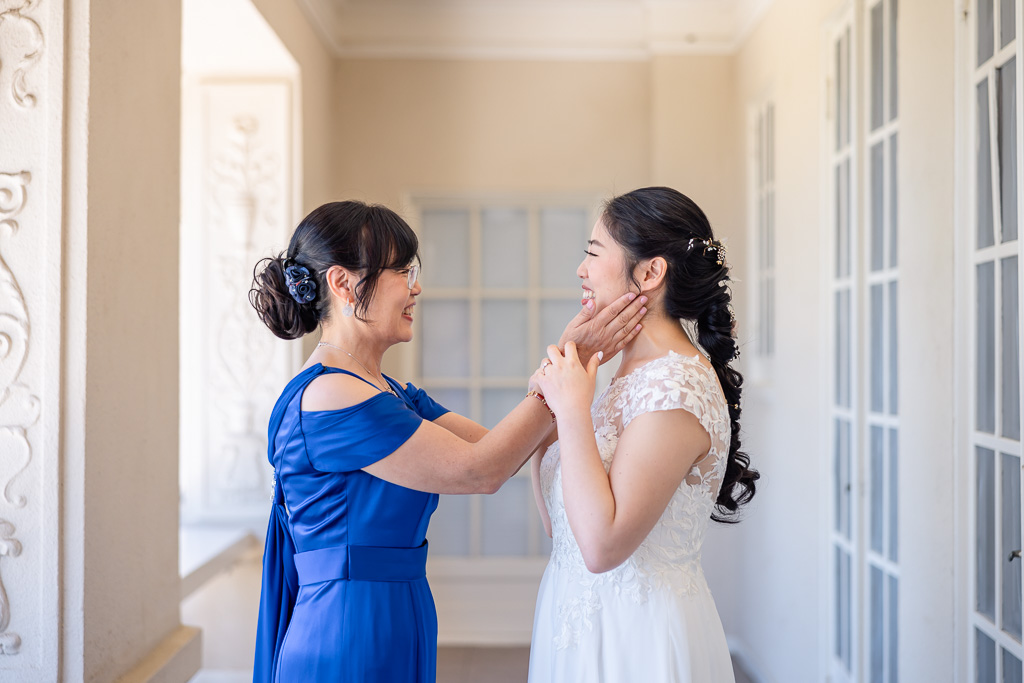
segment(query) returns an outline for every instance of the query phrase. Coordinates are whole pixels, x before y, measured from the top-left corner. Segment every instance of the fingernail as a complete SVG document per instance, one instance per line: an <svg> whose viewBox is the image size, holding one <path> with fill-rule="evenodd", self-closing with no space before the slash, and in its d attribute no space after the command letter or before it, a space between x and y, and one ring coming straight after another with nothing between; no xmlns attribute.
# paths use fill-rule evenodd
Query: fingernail
<svg viewBox="0 0 1024 683"><path fill-rule="evenodd" d="M592 310L594 308L594 304L593 300L588 300L585 304L587 308Z"/></svg>
<svg viewBox="0 0 1024 683"><path fill-rule="evenodd" d="M597 356L599 361L603 359L603 351L598 351Z"/></svg>
<svg viewBox="0 0 1024 683"><path fill-rule="evenodd" d="M641 324L637 324L635 329L639 331L642 327L642 325Z"/></svg>
<svg viewBox="0 0 1024 683"><path fill-rule="evenodd" d="M642 307L640 310L641 315L642 314L646 313L647 310L646 307Z"/></svg>
<svg viewBox="0 0 1024 683"><path fill-rule="evenodd" d="M640 300L642 304L643 303L645 303L649 300L648 299L646 296L642 296Z"/></svg>
<svg viewBox="0 0 1024 683"><path fill-rule="evenodd" d="M633 293L629 293L628 295L628 299L631 301L636 298L636 295Z"/></svg>

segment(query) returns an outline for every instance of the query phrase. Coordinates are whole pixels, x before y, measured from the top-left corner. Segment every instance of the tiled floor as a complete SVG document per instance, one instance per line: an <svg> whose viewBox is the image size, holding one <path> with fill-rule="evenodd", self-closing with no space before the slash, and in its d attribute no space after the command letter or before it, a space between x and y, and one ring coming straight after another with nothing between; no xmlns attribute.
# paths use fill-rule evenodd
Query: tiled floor
<svg viewBox="0 0 1024 683"><path fill-rule="evenodd" d="M524 683L527 679L529 656L529 647L438 647L437 683L468 683L475 682L500 683Z"/></svg>
<svg viewBox="0 0 1024 683"><path fill-rule="evenodd" d="M529 654L529 647L496 647L490 648L468 647L442 647L438 649L437 683L523 683L527 681ZM252 680L252 672L220 671L205 670L199 672L189 683L246 683ZM735 663L736 683L752 683L751 678Z"/></svg>
<svg viewBox="0 0 1024 683"><path fill-rule="evenodd" d="M504 648L500 647L482 648L440 647L438 651L437 676L437 683L524 683L527 679L529 656L529 648L519 647ZM736 664L736 683L751 683L750 677Z"/></svg>

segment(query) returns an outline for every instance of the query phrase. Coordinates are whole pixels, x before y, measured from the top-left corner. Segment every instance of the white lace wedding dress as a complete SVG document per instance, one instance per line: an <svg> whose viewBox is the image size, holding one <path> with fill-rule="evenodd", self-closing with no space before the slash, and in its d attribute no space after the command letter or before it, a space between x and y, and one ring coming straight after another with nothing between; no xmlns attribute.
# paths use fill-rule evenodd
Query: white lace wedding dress
<svg viewBox="0 0 1024 683"><path fill-rule="evenodd" d="M563 499L559 444L555 442L545 453L540 466L541 489L551 521L554 548L541 582L535 616L529 671L529 683L734 683L734 675L721 621L701 567L701 548L726 465L731 432L727 406L715 373L698 359L671 352L613 381L592 406L592 414L599 453L607 471L610 467L619 436L634 418L646 412L683 409L695 415L711 438L711 448L679 486L656 525L634 553L621 566L599 575L588 572L567 520Z"/></svg>

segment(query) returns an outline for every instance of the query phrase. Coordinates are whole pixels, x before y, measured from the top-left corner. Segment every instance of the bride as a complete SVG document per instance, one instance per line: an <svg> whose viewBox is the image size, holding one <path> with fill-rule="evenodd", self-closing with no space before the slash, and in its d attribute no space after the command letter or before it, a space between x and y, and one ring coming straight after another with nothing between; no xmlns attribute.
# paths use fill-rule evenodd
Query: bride
<svg viewBox="0 0 1024 683"><path fill-rule="evenodd" d="M723 628L700 564L702 541L710 520L735 523L738 507L753 498L758 473L749 467L749 458L738 450L741 375L728 365L739 354L732 333L728 268L721 243L715 240L705 214L689 198L670 188L645 188L611 199L595 227L579 272L585 296L600 310L628 290L649 298L643 330L625 347L616 377L592 406L599 356L578 359L576 346L567 342L564 355L553 345L533 379L557 418L557 431L532 457L533 491L554 547L539 590L528 675L531 683L624 682L733 683L734 677ZM696 340L689 337L683 322L693 326Z"/></svg>

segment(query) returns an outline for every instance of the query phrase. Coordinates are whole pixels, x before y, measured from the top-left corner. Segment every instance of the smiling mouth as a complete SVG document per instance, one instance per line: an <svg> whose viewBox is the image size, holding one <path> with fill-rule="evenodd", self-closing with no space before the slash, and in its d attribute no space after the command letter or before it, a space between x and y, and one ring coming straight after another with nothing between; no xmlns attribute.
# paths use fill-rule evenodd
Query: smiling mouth
<svg viewBox="0 0 1024 683"><path fill-rule="evenodd" d="M413 304L403 309L403 316L409 317L411 318L413 314L413 309L415 305L416 304Z"/></svg>
<svg viewBox="0 0 1024 683"><path fill-rule="evenodd" d="M586 301L587 300L593 300L597 297L594 292L590 290L584 289L583 292L582 300Z"/></svg>

